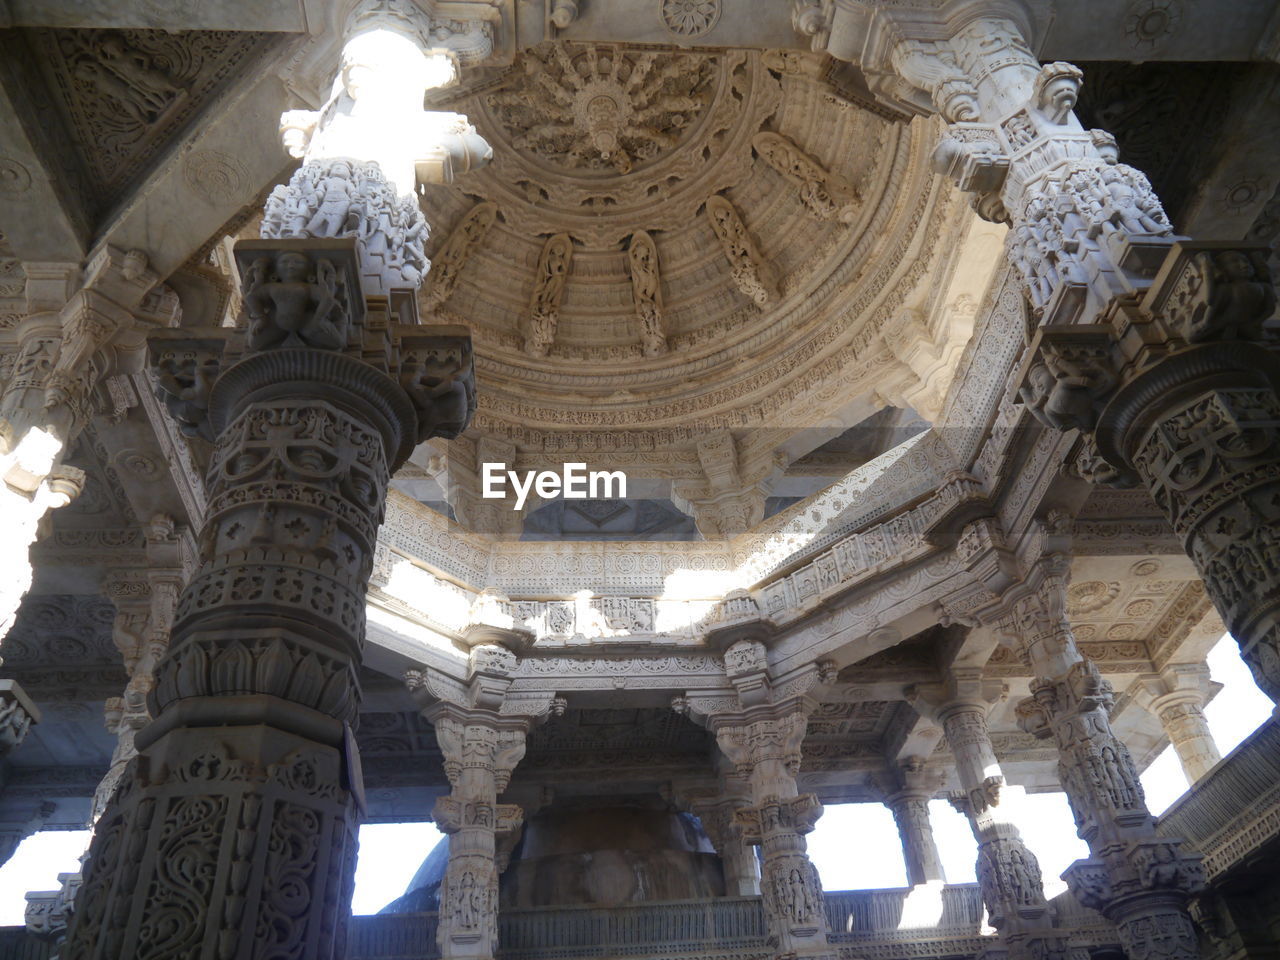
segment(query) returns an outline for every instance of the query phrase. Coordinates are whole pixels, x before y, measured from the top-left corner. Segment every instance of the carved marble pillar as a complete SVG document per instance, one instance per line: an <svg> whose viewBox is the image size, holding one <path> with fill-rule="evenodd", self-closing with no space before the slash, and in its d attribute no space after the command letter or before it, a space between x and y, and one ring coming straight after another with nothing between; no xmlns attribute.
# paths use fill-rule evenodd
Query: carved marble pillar
<svg viewBox="0 0 1280 960"><path fill-rule="evenodd" d="M1222 758L1202 708L1221 685L1211 682L1207 664L1172 664L1159 674L1140 678L1136 692L1137 701L1159 719L1179 758L1189 786L1206 774Z"/></svg>
<svg viewBox="0 0 1280 960"><path fill-rule="evenodd" d="M939 771L926 768L923 758L911 757L896 766L892 774L889 792L884 801L892 813L901 838L908 881L911 886L945 881L941 860L933 835L928 806L940 787L942 778Z"/></svg>
<svg viewBox="0 0 1280 960"><path fill-rule="evenodd" d="M524 754L528 717L503 717L489 710L466 709L442 702L424 713L434 726L452 788L450 796L438 798L432 817L449 839L449 861L441 887L437 942L443 958L492 958L497 947L498 888L497 842L500 836L516 834L522 825L523 811L516 804L497 804L497 796L507 787L512 771Z"/></svg>
<svg viewBox="0 0 1280 960"><path fill-rule="evenodd" d="M140 362L144 335L132 312L158 280L141 251L124 252L106 245L81 269L81 264L30 264L26 288L27 316L18 329L18 347L9 376L0 393L0 511L5 521L4 536L0 541L0 637L6 634L32 578L28 550L47 511L67 505L81 490L85 478L81 470L62 464L61 458L94 412L95 392L109 374L133 371Z"/></svg>
<svg viewBox="0 0 1280 960"><path fill-rule="evenodd" d="M147 555L153 566L108 580L103 593L114 602L117 610L113 630L113 637L130 680L120 696L108 699L105 705L106 727L118 738L110 767L95 792L91 818L96 822L123 776L129 763L137 754L135 736L151 719L146 699L155 685L155 669L168 645L175 611L186 576L183 569L180 545L172 519L158 514L146 526Z"/></svg>
<svg viewBox="0 0 1280 960"><path fill-rule="evenodd" d="M1110 727L1108 713L1113 701L1111 687L1078 651L1065 612L1068 558L1060 554L1039 561L1028 581L1006 594L1007 616L1000 627L1035 673L1031 696L1017 705L1020 726L1037 737L1054 739L1059 752L1059 777L1073 811L1079 835L1089 844L1092 858L1074 863L1064 875L1075 896L1085 905L1099 910L1115 924L1127 954L1138 957L1198 958L1197 934L1188 911L1188 899L1204 886L1200 856L1183 851L1180 839L1157 835L1132 758Z"/></svg>
<svg viewBox="0 0 1280 960"><path fill-rule="evenodd" d="M516 695L509 693L521 654L532 644L533 635L515 627L506 598L486 591L477 598L471 610L471 622L457 642L467 653L463 677L438 668L407 672L405 680L414 698L435 729L452 792L434 805L433 818L449 839L449 860L441 887L437 942L443 959L492 960L498 947L498 882L523 825L523 811L517 804L497 802L525 751L528 730L551 715L562 715L566 702L549 692Z"/></svg>
<svg viewBox="0 0 1280 960"><path fill-rule="evenodd" d="M827 940L825 905L819 874L807 855L805 837L823 811L814 794L800 794L797 781L808 717L819 701L809 693L817 686L834 682L836 668L828 661L808 665L789 675L784 685L773 676L767 653L777 631L749 594L735 591L720 608L716 623L705 635L707 645L722 652L726 680L733 698L676 697L671 706L705 726L715 735L719 750L734 778L748 786L749 804L734 812L746 844L761 847L760 889L769 929L769 941L778 956L827 958L836 955Z"/></svg>
<svg viewBox="0 0 1280 960"><path fill-rule="evenodd" d="M825 905L819 874L807 855L804 835L811 831L823 808L813 794L799 794L796 782L808 711L800 698L789 702L757 705L739 714L720 714L713 717L710 725L721 751L750 785L751 805L738 810L736 816L748 844L760 846L762 856L760 885L772 943L779 955L827 956L833 953L827 944Z"/></svg>
<svg viewBox="0 0 1280 960"><path fill-rule="evenodd" d="M1183 242L1170 255L1136 309L1116 309L1108 319L1109 350L1098 364L1115 387L1095 404L1096 420L1082 426L1095 429L1081 471L1095 480L1145 485L1178 534L1261 689L1280 702L1280 467L1280 346L1274 332L1262 327L1277 303L1264 248L1236 244ZM1049 337L1040 350L1046 355L1066 349Z"/></svg>
<svg viewBox="0 0 1280 960"><path fill-rule="evenodd" d="M1083 432L1080 473L1094 482L1145 486L1177 531L1262 690L1280 701L1280 451L1280 342L1264 325L1276 304L1265 245L1189 242L1178 238L1143 173L1119 162L1114 139L1104 131L1083 129L1072 112L1083 74L1069 63L1038 64L1012 20L976 17L947 40L920 40L920 23L895 22L887 11L874 36L869 69L895 70L911 87L927 92L952 125L934 153L934 165L972 195L980 215L1011 225L1006 247L1040 324L1019 377L1020 398L1048 428Z"/></svg>
<svg viewBox="0 0 1280 960"><path fill-rule="evenodd" d="M979 849L976 871L991 924L999 931L1001 940L1014 958L1063 957L1066 946L1055 926L1053 910L1045 899L1039 862L1023 841L1014 818L1014 809L1023 791L1006 784L988 732L987 717L992 707L1007 697L1007 688L998 680L984 679L979 668L954 668L946 683L919 684L908 688L905 694L917 711L942 725L953 754L961 790L951 801L968 819Z"/></svg>
<svg viewBox="0 0 1280 960"><path fill-rule="evenodd" d="M65 953L76 960L156 957L336 956L342 952L355 852L356 810L363 796L352 726L357 714L367 586L389 476L419 441L462 428L470 414L470 341L462 330L390 323L378 304L365 308L354 241L242 241L236 249L250 322L248 331L160 331L152 347L156 359L190 352L194 363L219 370L205 394L188 396L188 411L204 409L214 445L207 482L209 505L199 540L200 566L178 601L168 648L159 663L148 703L155 719L134 738L138 754L98 822Z"/></svg>

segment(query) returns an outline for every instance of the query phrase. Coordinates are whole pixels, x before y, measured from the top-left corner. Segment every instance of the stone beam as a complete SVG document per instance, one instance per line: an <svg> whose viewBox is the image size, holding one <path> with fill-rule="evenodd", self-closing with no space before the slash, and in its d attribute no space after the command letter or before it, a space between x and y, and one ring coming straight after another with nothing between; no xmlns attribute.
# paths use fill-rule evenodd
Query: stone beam
<svg viewBox="0 0 1280 960"><path fill-rule="evenodd" d="M0 83L0 187L0 226L16 258L28 262L78 262L84 258L89 232L88 224L72 200L55 186L64 178L46 168L40 151L20 118L19 110L4 83Z"/></svg>
<svg viewBox="0 0 1280 960"><path fill-rule="evenodd" d="M276 47L276 55L266 57L206 111L205 118L181 150L169 151L142 186L121 206L100 232L97 242L147 251L152 269L164 278L178 268L214 233L283 173L291 163L274 135L279 116L289 105L285 84L272 72L288 48ZM181 218L172 216L173 210L183 210Z"/></svg>
<svg viewBox="0 0 1280 960"><path fill-rule="evenodd" d="M120 3L115 0L8 0L0 5L0 27L155 29L176 31L195 30L231 30L281 32L299 32L306 29L306 15L303 0L220 0L198 3Z"/></svg>

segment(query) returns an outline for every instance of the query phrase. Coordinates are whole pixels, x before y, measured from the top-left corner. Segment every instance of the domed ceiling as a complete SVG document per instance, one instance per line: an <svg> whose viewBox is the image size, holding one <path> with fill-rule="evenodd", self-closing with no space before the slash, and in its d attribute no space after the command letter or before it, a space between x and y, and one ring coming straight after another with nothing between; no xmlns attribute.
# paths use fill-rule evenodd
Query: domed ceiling
<svg viewBox="0 0 1280 960"><path fill-rule="evenodd" d="M945 205L924 160L933 138L927 127L893 123L871 112L836 103L822 84L771 70L770 54L744 50L705 54L547 44L524 53L510 69L477 88L457 90L442 106L465 114L495 149L492 164L448 187L428 187L422 203L433 225L431 275L419 298L423 314L470 325L476 341L481 400L474 430L511 439L523 450L557 431L574 430L583 449L602 446L580 436L582 431L643 431L644 436L610 437L604 448L696 443L699 431L813 423L848 401L852 383L889 355L877 335L912 291L898 279L938 241Z"/></svg>

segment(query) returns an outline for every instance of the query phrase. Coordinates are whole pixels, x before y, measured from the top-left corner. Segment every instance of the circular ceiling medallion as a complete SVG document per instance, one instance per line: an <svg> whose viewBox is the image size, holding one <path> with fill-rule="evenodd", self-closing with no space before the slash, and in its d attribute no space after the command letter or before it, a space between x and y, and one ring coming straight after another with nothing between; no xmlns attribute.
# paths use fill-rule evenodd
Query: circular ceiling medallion
<svg viewBox="0 0 1280 960"><path fill-rule="evenodd" d="M720 18L721 8L721 0L660 0L660 17L665 27L675 35L685 38L693 38L702 36L710 32L715 26Z"/></svg>

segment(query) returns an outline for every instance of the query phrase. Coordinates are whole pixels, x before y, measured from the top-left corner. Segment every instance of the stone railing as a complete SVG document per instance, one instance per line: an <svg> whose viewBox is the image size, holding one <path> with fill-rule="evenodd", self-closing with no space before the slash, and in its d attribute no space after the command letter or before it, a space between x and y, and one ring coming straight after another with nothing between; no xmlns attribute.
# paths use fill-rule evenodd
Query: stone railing
<svg viewBox="0 0 1280 960"><path fill-rule="evenodd" d="M768 956L765 919L759 898L721 898L709 900L634 904L615 908L555 907L504 911L499 919L502 960L546 960L561 958L698 956L714 952L717 957L750 958ZM941 890L941 915L933 910L924 926L903 925L909 890L856 891L827 894L826 905L833 942L850 945L850 956L903 957L923 958L976 952L985 942L979 935L982 908L977 885L955 885ZM424 960L438 956L435 944L436 918L432 913L353 917L347 960Z"/></svg>
<svg viewBox="0 0 1280 960"><path fill-rule="evenodd" d="M29 934L26 928L21 926L0 927L0 960L47 960L52 950L52 944L40 940Z"/></svg>
<svg viewBox="0 0 1280 960"><path fill-rule="evenodd" d="M1158 820L1159 833L1183 838L1187 844L1203 854L1206 873L1211 882L1237 863L1250 858L1280 835L1280 722L1271 717L1197 783L1195 787L1172 806Z"/></svg>

